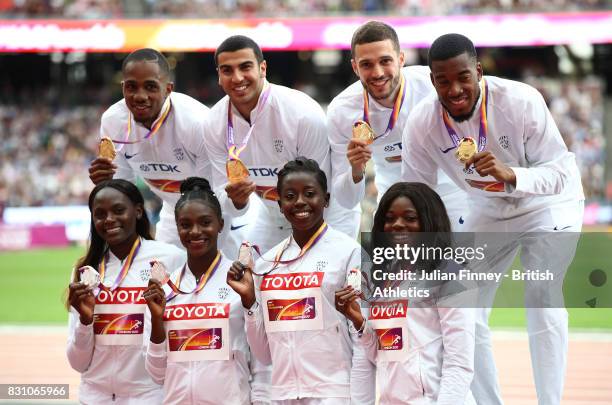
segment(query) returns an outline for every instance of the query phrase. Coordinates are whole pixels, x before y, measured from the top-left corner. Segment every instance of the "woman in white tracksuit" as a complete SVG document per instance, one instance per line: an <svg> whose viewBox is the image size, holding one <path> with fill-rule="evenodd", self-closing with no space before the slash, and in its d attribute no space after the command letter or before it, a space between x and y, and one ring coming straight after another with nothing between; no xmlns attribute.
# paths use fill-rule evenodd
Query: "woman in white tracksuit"
<svg viewBox="0 0 612 405"><path fill-rule="evenodd" d="M336 292L336 306L353 324L357 340L365 349L370 360L376 363L381 405L400 404L475 404L470 389L473 373L474 339L474 309L461 307L470 304L464 300L470 291L463 291L460 298L446 296L439 290L429 299L388 300L384 302L369 302L369 315L366 322L359 305L359 293L348 286ZM397 183L388 189L382 198L375 216L372 233L375 245L415 243L415 232L434 232L443 237L450 232L450 223L444 206L437 193L423 183ZM406 290L407 284L399 285Z"/></svg>
<svg viewBox="0 0 612 405"><path fill-rule="evenodd" d="M83 404L136 404L149 405L160 404L162 400L162 387L154 382L145 371L144 353L148 339L144 316L146 304L143 295L150 275L150 261L155 259L170 267L179 267L184 261L184 253L174 246L152 240L149 221L144 210L144 200L136 186L125 180L115 179L99 183L91 192L89 198L89 207L91 214L90 244L86 255L77 262L76 269L89 265L100 273L103 288L92 288L81 282L80 271L74 271L69 289L68 304L70 308L67 353L68 360L72 368L82 374L79 390L79 402Z"/></svg>
<svg viewBox="0 0 612 405"><path fill-rule="evenodd" d="M329 202L326 177L314 160L299 157L287 163L279 172L277 188L279 192L281 210L292 226L292 235L268 252L257 263L254 270L236 261L232 267L227 282L240 295L247 314L246 319L247 338L252 351L262 363L272 365L270 396L273 404L339 405L353 403L374 404L374 392L360 394L358 398L371 398L364 402L351 399L351 383L366 391L371 385L367 383L373 378L365 369L360 370L356 364L365 364L354 358L365 353L360 350L354 351L346 320L334 309L334 292L345 284L349 270L360 267L360 247L354 240L328 226L322 215Z"/></svg>
<svg viewBox="0 0 612 405"><path fill-rule="evenodd" d="M148 307L147 318L151 327L150 341L146 355L146 369L156 383L163 384L165 393L164 404L203 404L214 405L223 403L241 405L268 403L269 372L267 368L253 364L245 335L244 314L239 296L227 284L226 279L228 270L232 263L217 249L217 242L224 225L219 202L205 179L192 177L185 180L181 186L181 197L176 204L175 213L179 237L187 252L187 263L177 268L170 277L170 283L165 280L151 280L144 294Z"/></svg>

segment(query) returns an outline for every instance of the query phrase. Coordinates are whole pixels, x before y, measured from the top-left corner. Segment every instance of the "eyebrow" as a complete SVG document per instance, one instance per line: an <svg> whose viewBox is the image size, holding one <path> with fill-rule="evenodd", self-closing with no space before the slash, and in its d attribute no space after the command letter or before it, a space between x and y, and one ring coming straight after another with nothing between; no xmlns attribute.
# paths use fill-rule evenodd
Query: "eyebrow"
<svg viewBox="0 0 612 405"><path fill-rule="evenodd" d="M249 60L248 61L242 62L237 65L238 68L245 67L250 65L254 65L254 62ZM217 68L221 69L228 68L232 68L233 66L234 65L226 64L222 64Z"/></svg>

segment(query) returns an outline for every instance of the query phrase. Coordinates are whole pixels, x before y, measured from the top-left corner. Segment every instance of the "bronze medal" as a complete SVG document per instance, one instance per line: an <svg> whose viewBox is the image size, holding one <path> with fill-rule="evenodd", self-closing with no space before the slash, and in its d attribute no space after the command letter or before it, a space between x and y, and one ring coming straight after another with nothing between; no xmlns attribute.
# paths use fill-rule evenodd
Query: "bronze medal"
<svg viewBox="0 0 612 405"><path fill-rule="evenodd" d="M226 163L226 171L229 183L235 183L246 179L250 176L247 168L244 164L240 159L229 159Z"/></svg>
<svg viewBox="0 0 612 405"><path fill-rule="evenodd" d="M474 156L477 152L477 146L473 138L469 137L464 137L459 143L457 147L456 156L460 162L465 163Z"/></svg>
<svg viewBox="0 0 612 405"><path fill-rule="evenodd" d="M366 142L368 145L374 142L376 136L373 130L367 122L359 120L353 124L352 135L353 139L359 139Z"/></svg>
<svg viewBox="0 0 612 405"><path fill-rule="evenodd" d="M114 145L111 139L107 137L103 137L100 141L99 146L99 151L98 156L102 158L106 158L113 161L116 156L116 152L114 146Z"/></svg>

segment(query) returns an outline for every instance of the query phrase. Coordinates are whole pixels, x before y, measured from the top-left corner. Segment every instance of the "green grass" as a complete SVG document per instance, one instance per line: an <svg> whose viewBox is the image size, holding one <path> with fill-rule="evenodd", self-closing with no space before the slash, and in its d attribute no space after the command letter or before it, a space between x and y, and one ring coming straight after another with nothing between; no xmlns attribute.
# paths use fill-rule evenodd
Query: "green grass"
<svg viewBox="0 0 612 405"><path fill-rule="evenodd" d="M67 319L67 313L62 301L64 292L70 280L71 269L78 258L84 254L84 248L71 247L63 249L46 249L17 252L0 253L0 275L2 282L2 292L0 296L0 324L28 323L33 324L52 324L65 323Z"/></svg>
<svg viewBox="0 0 612 405"><path fill-rule="evenodd" d="M66 324L67 315L62 302L64 291L68 284L72 267L76 260L85 253L83 247L71 247L63 249L47 249L22 252L8 252L0 253L0 275L2 282L0 298L0 324ZM566 287L571 286L575 294L566 294L575 308L569 308L571 328L588 329L612 329L612 295L610 291L612 287L612 236L608 234L585 234L582 239L574 262L566 278ZM494 308L489 323L496 328L522 328L525 324L525 310L521 308ZM522 301L522 283L506 280L500 288L498 299L516 296L517 307ZM588 283L588 273L595 268L605 269L610 280L604 286L596 288ZM597 296L600 303L609 308L585 308L584 300Z"/></svg>

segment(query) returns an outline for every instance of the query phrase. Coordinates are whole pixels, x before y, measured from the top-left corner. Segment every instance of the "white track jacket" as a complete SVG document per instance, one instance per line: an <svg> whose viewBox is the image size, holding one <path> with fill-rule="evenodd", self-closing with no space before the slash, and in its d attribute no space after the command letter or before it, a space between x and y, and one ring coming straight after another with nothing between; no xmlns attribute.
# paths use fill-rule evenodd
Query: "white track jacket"
<svg viewBox="0 0 612 405"><path fill-rule="evenodd" d="M454 308L451 302L437 304L436 302L426 303L413 307L409 300L397 300L392 302L372 303L363 335L356 340L364 347L369 359L377 363L377 378L380 394L379 405L407 404L414 405L450 405L475 404L470 389L474 371L474 309L458 307ZM463 299L460 305L466 306Z"/></svg>
<svg viewBox="0 0 612 405"><path fill-rule="evenodd" d="M368 367L359 367L365 363L354 357L366 354L361 350L354 350L346 319L336 311L334 304L334 292L346 285L346 277L350 269L361 267L360 244L330 227L320 240L301 259L286 265L280 265L266 277L255 277L257 302L251 310L247 311L246 322L247 338L252 351L263 364L272 364L271 391L271 400L281 400L307 398L351 398L351 384L364 391L357 396L362 400L353 403L374 404L373 378ZM288 245L281 260L287 260L298 256L300 248L291 237ZM260 274L269 270L273 264L261 259L256 264L256 272ZM272 260L277 252L287 242L286 240L264 255L265 260Z"/></svg>
<svg viewBox="0 0 612 405"><path fill-rule="evenodd" d="M315 160L326 174L331 189L330 145L328 139L324 112L317 102L302 92L282 86L270 84L271 88L266 104L256 117L259 105L251 112L253 131L246 147L239 157L249 169L250 178L256 185L256 191L249 201L249 206L256 206L260 209L257 215L250 211L248 217L243 216L240 224L250 224L248 240L259 245L263 252L269 250L291 233L291 226L279 210L277 201L278 195L276 188L278 171L289 161L301 156ZM228 157L227 134L229 97L225 95L211 110L205 126L204 136L212 166L212 183L219 198L224 212L238 212L224 190L227 181L226 164ZM341 208L332 194L332 200L326 214L331 225L348 234L357 235L359 220L349 211ZM235 142L241 145L252 125L232 106L232 111Z"/></svg>
<svg viewBox="0 0 612 405"><path fill-rule="evenodd" d="M146 303L142 295L147 286L150 274L150 260L156 259L162 262L168 268L180 267L185 260L185 254L174 246L156 241L143 239L142 244L126 277L118 288L112 292L101 291L96 300L94 322L86 326L81 324L78 312L70 307L67 352L68 360L72 368L82 374L79 392L79 402L86 404L126 403L152 405L151 400L156 399L160 404L162 396L161 387L150 378L145 369L145 353L149 338L144 318ZM120 271L122 264L111 252L106 265L104 284L110 288ZM131 333L121 334L111 328L103 328L114 319L116 325L121 319L121 314L127 314L128 321L132 323Z"/></svg>
<svg viewBox="0 0 612 405"><path fill-rule="evenodd" d="M210 180L210 163L202 134L204 122L208 114L209 109L198 101L184 94L173 92L169 96L171 107L168 117L157 132L149 138L138 143L121 145L116 142L117 155L114 162L118 167L114 177L135 182L137 176L141 177L149 187L163 202L156 239L181 247L176 228L174 217L174 206L180 196L180 183L189 176L198 176ZM100 132L101 137L109 137L114 140L124 141L127 134L129 110L123 98L106 110L102 116ZM150 130L132 119L129 141L143 139Z"/></svg>
<svg viewBox="0 0 612 405"><path fill-rule="evenodd" d="M420 181L431 185L437 183L437 169L441 168L454 182L465 190L481 214L502 219L508 219L543 208L567 203L572 204L584 199L580 176L573 153L569 152L541 94L531 86L518 82L485 75L488 88L488 105L487 109L488 131L485 150L490 151L505 164L512 168L516 175L516 187L497 182L492 176L482 177L473 169L466 170L454 155L453 143L443 122L442 115L443 108L435 94L415 108L410 117L401 141L412 146L402 150L402 177L404 181ZM478 144L482 93L473 115L469 120L458 123L450 119L459 137L472 136Z"/></svg>
<svg viewBox="0 0 612 405"><path fill-rule="evenodd" d="M244 312L240 298L226 283L227 272L233 262L223 256L220 264L203 289L198 294L180 294L167 303L164 318L164 324L166 331L166 340L158 345L149 341L146 357L146 368L155 382L164 385L165 395L164 404L227 404L246 405L259 402L265 403L269 402L267 390L269 386L269 367L253 364L246 338L244 323ZM183 291L193 291L197 284L195 278L187 266L179 287ZM182 265L170 277L176 281L182 269ZM164 288L167 295L171 292L167 284ZM150 320L150 313L147 307L146 318Z"/></svg>
<svg viewBox="0 0 612 405"><path fill-rule="evenodd" d="M365 179L356 184L352 178L351 166L346 156L348 145L352 137L352 126L358 120L363 120L363 85L358 80L333 99L327 110L328 131L332 152L333 193L343 207L353 207L365 198ZM393 129L386 135L378 139L370 146L376 175L375 180L379 200L391 185L401 180L402 133L413 109L430 94L435 93L429 75L429 68L425 66L411 66L402 68L401 72L406 82L406 95L400 110L398 119ZM441 175L433 185L449 209L453 227L457 224L452 219L467 215L466 194L440 171ZM392 109L383 106L370 97L370 124L379 136L387 129Z"/></svg>

